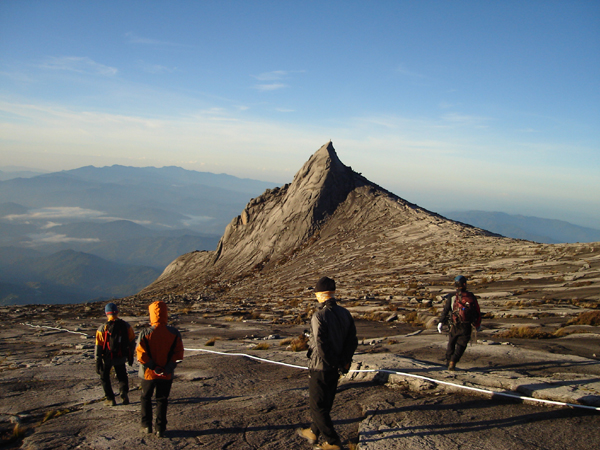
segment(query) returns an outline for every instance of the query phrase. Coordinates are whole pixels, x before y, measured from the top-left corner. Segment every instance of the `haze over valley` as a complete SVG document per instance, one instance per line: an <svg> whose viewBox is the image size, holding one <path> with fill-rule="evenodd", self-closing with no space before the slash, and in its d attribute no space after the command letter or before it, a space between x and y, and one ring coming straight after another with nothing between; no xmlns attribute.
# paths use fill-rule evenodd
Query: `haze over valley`
<svg viewBox="0 0 600 450"><path fill-rule="evenodd" d="M250 198L273 186L269 183L229 176L189 171L173 167L157 169L113 166L101 168L88 167L25 178L20 177L0 182L0 304L69 303L131 295L151 283L169 263L182 254L195 250L214 250L225 226Z"/></svg>
<svg viewBox="0 0 600 450"><path fill-rule="evenodd" d="M71 303L132 295L153 282L169 263L181 255L197 250L214 250L226 226L244 207L251 198L259 196L266 189L275 187L272 183L235 177L227 175L198 172L175 167L153 168L111 166L102 168L90 167L45 174L23 168L8 168L2 171L4 180L0 182L0 304ZM561 221L480 211L464 211L444 214L449 218L509 237L547 243L600 241L600 231Z"/></svg>

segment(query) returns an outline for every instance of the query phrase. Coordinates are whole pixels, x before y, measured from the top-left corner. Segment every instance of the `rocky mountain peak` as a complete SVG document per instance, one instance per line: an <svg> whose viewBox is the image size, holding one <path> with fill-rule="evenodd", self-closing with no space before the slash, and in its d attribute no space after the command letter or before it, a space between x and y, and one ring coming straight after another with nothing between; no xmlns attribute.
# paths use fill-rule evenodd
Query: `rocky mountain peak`
<svg viewBox="0 0 600 450"><path fill-rule="evenodd" d="M232 258L235 262L233 266L242 271L257 264L264 264L281 257L294 249L313 234L325 218L333 214L340 203L359 185L364 184L364 179L340 161L331 141L315 152L297 173L292 183L279 188L268 190L261 196L250 201L242 213L228 225L215 253L213 263L218 265L227 261L228 268L232 268Z"/></svg>
<svg viewBox="0 0 600 450"><path fill-rule="evenodd" d="M392 255L399 242L427 239L454 238L458 236L490 233L448 220L408 202L378 186L343 164L338 157L332 143L328 142L315 152L295 175L292 183L279 188L269 189L249 202L241 213L230 222L214 252L196 252L182 256L168 266L157 281L144 290L142 294L165 292L197 290L201 286L217 283L231 284L231 280L246 278L252 274L275 275L292 261L301 265L301 256L311 261L311 251L326 252L332 254L332 264L339 260L340 250L353 246L363 260L367 260L369 252ZM296 268L303 271L310 270L312 262ZM356 259L349 263L356 264Z"/></svg>

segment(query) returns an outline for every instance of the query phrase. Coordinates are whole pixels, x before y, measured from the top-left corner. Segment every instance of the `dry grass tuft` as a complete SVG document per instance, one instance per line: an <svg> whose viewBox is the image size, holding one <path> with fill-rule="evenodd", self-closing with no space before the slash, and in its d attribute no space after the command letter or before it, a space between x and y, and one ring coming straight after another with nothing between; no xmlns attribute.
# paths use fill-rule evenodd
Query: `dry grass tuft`
<svg viewBox="0 0 600 450"><path fill-rule="evenodd" d="M17 423L14 427L12 434L10 438L10 442L13 442L18 440L22 440L25 436L27 431L26 427L22 426L22 425Z"/></svg>
<svg viewBox="0 0 600 450"><path fill-rule="evenodd" d="M569 320L568 325L585 325L600 326L600 311L588 311L580 314L575 318Z"/></svg>
<svg viewBox="0 0 600 450"><path fill-rule="evenodd" d="M282 340L281 340L279 345L282 346L286 346L290 344L295 339L293 338L286 338Z"/></svg>
<svg viewBox="0 0 600 450"><path fill-rule="evenodd" d="M520 327L513 327L505 331L495 334L495 337L502 338L508 338L531 339L549 339L557 337L555 334L540 330L539 328L524 326Z"/></svg>
<svg viewBox="0 0 600 450"><path fill-rule="evenodd" d="M413 326L421 326L424 324L423 320L420 316L416 311L413 311L405 315L404 321L405 323L410 324Z"/></svg>
<svg viewBox="0 0 600 450"><path fill-rule="evenodd" d="M301 334L301 335L291 340L291 341L286 349L296 352L309 350L308 349L308 338L303 334Z"/></svg>
<svg viewBox="0 0 600 450"><path fill-rule="evenodd" d="M256 350L268 350L270 347L271 346L267 343L260 343L251 349Z"/></svg>
<svg viewBox="0 0 600 450"><path fill-rule="evenodd" d="M47 412L43 418L41 423L44 423L49 420L71 412L68 408L63 410L52 410Z"/></svg>
<svg viewBox="0 0 600 450"><path fill-rule="evenodd" d="M214 346L216 341L222 339L219 337L212 337L212 338L208 340L205 344L205 346Z"/></svg>

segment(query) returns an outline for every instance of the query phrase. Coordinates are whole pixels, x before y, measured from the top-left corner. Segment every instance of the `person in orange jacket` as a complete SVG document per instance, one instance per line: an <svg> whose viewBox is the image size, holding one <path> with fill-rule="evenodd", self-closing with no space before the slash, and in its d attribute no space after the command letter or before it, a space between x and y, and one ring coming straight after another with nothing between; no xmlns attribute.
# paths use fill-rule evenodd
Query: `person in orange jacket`
<svg viewBox="0 0 600 450"><path fill-rule="evenodd" d="M106 397L106 404L110 406L116 406L115 395L111 385L110 372L113 367L119 383L120 396L124 405L129 404L129 385L127 372L125 364L127 363L131 366L133 362L133 354L135 350L135 334L131 326L125 321L119 318L117 305L111 302L104 307L107 321L96 330L95 351L96 371L100 377L102 386Z"/></svg>
<svg viewBox="0 0 600 450"><path fill-rule="evenodd" d="M151 327L141 331L138 340L136 351L140 366L139 375L142 379L141 384L141 417L142 431L146 433L152 433L152 398L156 390L156 400L157 406L155 427L157 437L164 437L166 432L168 399L173 381L174 371L178 363L183 359L184 351L181 335L177 329L167 324L168 317L167 306L163 301L157 301L149 305L149 310Z"/></svg>

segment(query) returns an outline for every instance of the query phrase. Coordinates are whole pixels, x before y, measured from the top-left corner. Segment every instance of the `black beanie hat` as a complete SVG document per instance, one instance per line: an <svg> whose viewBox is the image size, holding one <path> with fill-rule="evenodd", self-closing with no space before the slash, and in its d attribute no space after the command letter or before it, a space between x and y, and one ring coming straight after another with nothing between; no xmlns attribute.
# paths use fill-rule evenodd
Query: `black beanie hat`
<svg viewBox="0 0 600 450"><path fill-rule="evenodd" d="M319 279L315 287L314 292L320 292L335 291L336 289L336 285L334 280L327 277L321 277L323 278Z"/></svg>

